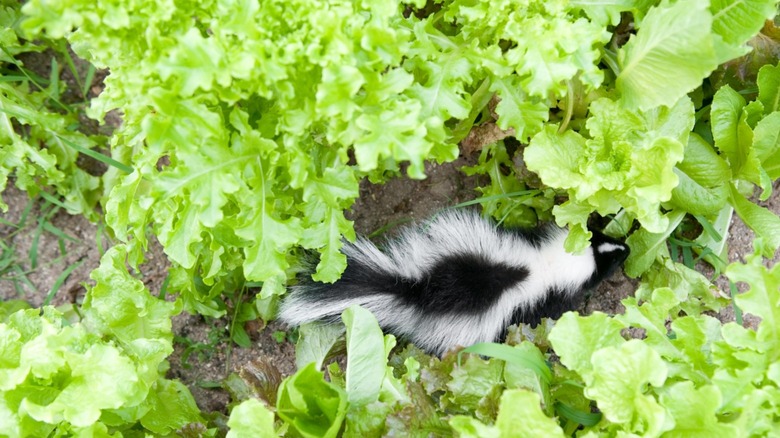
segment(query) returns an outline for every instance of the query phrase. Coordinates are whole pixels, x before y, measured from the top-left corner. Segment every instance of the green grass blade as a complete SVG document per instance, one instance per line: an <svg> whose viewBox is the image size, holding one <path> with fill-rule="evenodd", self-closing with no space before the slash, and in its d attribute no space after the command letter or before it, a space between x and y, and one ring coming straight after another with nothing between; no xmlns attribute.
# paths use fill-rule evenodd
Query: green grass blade
<svg viewBox="0 0 780 438"><path fill-rule="evenodd" d="M2 252L0 252L0 274L5 273L9 268L15 261L15 253L12 247L9 246L2 242L0 242L0 246L2 247Z"/></svg>
<svg viewBox="0 0 780 438"><path fill-rule="evenodd" d="M31 271L37 267L38 251L38 244L41 236L44 230L45 225L51 217L59 211L60 207L52 203L42 205L41 210L41 215L38 219L38 223L33 233L33 237L29 254L30 264ZM45 196L43 200L48 201Z"/></svg>
<svg viewBox="0 0 780 438"><path fill-rule="evenodd" d="M729 281L729 286L731 299L731 303L733 307L735 316L735 320L739 325L743 325L743 318L741 308L737 304L735 298L738 292L737 288L734 282Z"/></svg>
<svg viewBox="0 0 780 438"><path fill-rule="evenodd" d="M170 274L168 274L163 281L160 290L160 299L164 300L168 292L168 287L170 279Z"/></svg>
<svg viewBox="0 0 780 438"><path fill-rule="evenodd" d="M555 404L555 411L562 417L587 427L596 425L602 419L602 414L582 411L565 404L559 402Z"/></svg>
<svg viewBox="0 0 780 438"><path fill-rule="evenodd" d="M67 210L67 206L58 199L52 195L44 191L40 191L39 193L42 198L43 198L50 203L55 205L66 210Z"/></svg>
<svg viewBox="0 0 780 438"><path fill-rule="evenodd" d="M80 153L93 158L105 164L116 168L127 173L132 173L133 168L98 152L84 147L58 135L54 132L50 132L64 143Z"/></svg>
<svg viewBox="0 0 780 438"><path fill-rule="evenodd" d="M49 222L46 222L44 226L44 230L51 233L61 239L68 240L75 242L79 242L81 240L69 235L62 230L55 226Z"/></svg>
<svg viewBox="0 0 780 438"><path fill-rule="evenodd" d="M47 295L43 303L44 306L50 304L52 299L62 285L67 279L73 271L83 264L86 259L82 259L70 265L66 270L61 273L55 281Z"/></svg>
<svg viewBox="0 0 780 438"><path fill-rule="evenodd" d="M695 264L692 252L691 246L683 246L682 248L683 262L684 265L691 269L695 269Z"/></svg>
<svg viewBox="0 0 780 438"><path fill-rule="evenodd" d="M59 66L56 57L51 57L51 67L49 81L49 97L55 96L60 97L59 80Z"/></svg>
<svg viewBox="0 0 780 438"><path fill-rule="evenodd" d="M0 224L18 229L19 227L15 224L5 219L0 217Z"/></svg>
<svg viewBox="0 0 780 438"><path fill-rule="evenodd" d="M65 241L62 239L58 239L58 247L60 251L60 256L65 256L67 253L65 245Z"/></svg>
<svg viewBox="0 0 780 438"><path fill-rule="evenodd" d="M388 223L374 231L367 236L370 239L382 235L391 229L399 225L414 221L410 218L405 218L399 220Z"/></svg>
<svg viewBox="0 0 780 438"><path fill-rule="evenodd" d="M679 260L679 247L674 240L670 238L669 241L669 246L671 255L671 259L675 262Z"/></svg>
<svg viewBox="0 0 780 438"><path fill-rule="evenodd" d="M39 220L38 224L33 232L33 236L29 253L30 267L31 270L37 268L38 250L38 246L40 238L43 233L43 229L45 222L44 220Z"/></svg>
<svg viewBox="0 0 780 438"><path fill-rule="evenodd" d="M541 193L541 190L537 190L527 190L512 192L501 194L477 198L473 200L467 201L454 205L449 208L460 208L492 201L500 199L507 198L522 196L532 197L537 195L537 194Z"/></svg>
<svg viewBox="0 0 780 438"><path fill-rule="evenodd" d="M36 80L35 75L25 69L5 47L0 46L0 49L10 58L12 62L32 84L36 86L41 91L47 94L48 98L69 113L73 112L72 108L59 100L59 95L53 95L50 91L41 84L46 81L45 79L38 77L39 80ZM56 65L56 60L54 60L53 65ZM50 87L51 83L49 83Z"/></svg>
<svg viewBox="0 0 780 438"><path fill-rule="evenodd" d="M85 80L83 86L82 93L85 99L87 99L88 93L93 81L96 72L96 68L91 64L89 64L88 69L86 73Z"/></svg>
<svg viewBox="0 0 780 438"><path fill-rule="evenodd" d="M62 285L67 279L72 272L82 264L83 264L84 260L81 260L77 262L70 265L66 270L61 273L55 281L43 302L43 305L49 305L54 296L59 290Z"/></svg>
<svg viewBox="0 0 780 438"><path fill-rule="evenodd" d="M30 280L28 279L26 274L17 263L12 268L16 275L14 278L20 280L18 281L14 281L17 292L21 295L24 295L24 290L21 288L19 286L19 281L29 289L30 292L35 292L36 288Z"/></svg>
<svg viewBox="0 0 780 438"><path fill-rule="evenodd" d="M721 241L723 238L721 234L717 231L710 221L703 216L699 215L694 215L694 218L699 222L706 233L715 241Z"/></svg>
<svg viewBox="0 0 780 438"><path fill-rule="evenodd" d="M5 76L0 76L0 82L19 82L27 80L26 76L20 75L3 75Z"/></svg>
<svg viewBox="0 0 780 438"><path fill-rule="evenodd" d="M29 199L24 209L21 214L19 222L17 224L17 228L22 228L26 222L29 215L34 205L34 201Z"/></svg>
<svg viewBox="0 0 780 438"><path fill-rule="evenodd" d="M59 45L58 50L64 55L65 61L69 68L76 82L76 84L80 91L84 88L80 79L77 69L64 40L59 40ZM83 96L86 97L85 93Z"/></svg>

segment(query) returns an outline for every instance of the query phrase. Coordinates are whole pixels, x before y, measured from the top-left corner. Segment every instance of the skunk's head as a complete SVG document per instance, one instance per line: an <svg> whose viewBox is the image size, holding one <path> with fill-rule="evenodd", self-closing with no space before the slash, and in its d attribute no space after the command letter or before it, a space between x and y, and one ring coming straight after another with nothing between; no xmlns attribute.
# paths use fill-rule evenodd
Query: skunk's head
<svg viewBox="0 0 780 438"><path fill-rule="evenodd" d="M629 254L629 247L624 243L596 231L592 231L591 245L596 267L595 271L586 285L586 289L594 287L603 280L607 278L625 261Z"/></svg>

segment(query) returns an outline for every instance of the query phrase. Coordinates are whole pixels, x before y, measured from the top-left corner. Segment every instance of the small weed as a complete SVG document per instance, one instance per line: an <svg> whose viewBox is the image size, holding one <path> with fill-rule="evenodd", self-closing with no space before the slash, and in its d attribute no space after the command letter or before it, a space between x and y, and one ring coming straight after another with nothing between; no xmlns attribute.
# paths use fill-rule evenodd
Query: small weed
<svg viewBox="0 0 780 438"><path fill-rule="evenodd" d="M4 219L2 224L13 228L11 232L4 236L0 244L0 282L10 282L19 296L23 295L27 292L35 292L38 288L29 280L29 275L37 270L62 262L68 255L66 245L67 241L81 243L80 240L68 234L53 224L50 220L61 210L61 202L53 196L48 194L29 200L22 213L18 222L12 223ZM67 266L58 277L48 292L43 305L48 305L72 272L84 262L83 258L74 262ZM56 238L59 256L39 264L41 239L45 234ZM26 259L20 256L18 249L12 242L16 235L31 232L31 243ZM38 217L33 217L33 208L37 203L39 207L35 213Z"/></svg>
<svg viewBox="0 0 780 438"><path fill-rule="evenodd" d="M221 326L220 320L212 319L206 319L210 325L205 342L198 341L194 340L187 336L182 336L174 335L174 343L182 344L185 348L181 356L181 364L184 369L191 369L193 365L190 360L193 356L197 358L199 364L212 358L215 353L227 339L228 334L224 327Z"/></svg>
<svg viewBox="0 0 780 438"><path fill-rule="evenodd" d="M275 331L272 335L272 336L276 342L280 344L285 342L287 338L287 332L285 331Z"/></svg>

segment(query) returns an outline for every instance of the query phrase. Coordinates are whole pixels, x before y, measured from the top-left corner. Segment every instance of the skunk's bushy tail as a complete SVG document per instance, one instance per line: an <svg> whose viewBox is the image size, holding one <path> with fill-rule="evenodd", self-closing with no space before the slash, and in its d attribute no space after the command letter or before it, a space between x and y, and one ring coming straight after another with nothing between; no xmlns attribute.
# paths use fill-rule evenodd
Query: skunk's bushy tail
<svg viewBox="0 0 780 438"><path fill-rule="evenodd" d="M438 215L422 226L408 228L396 239L389 241L381 250L367 239L358 239L354 244L346 243L343 250L347 258L347 267L340 279L332 284L312 282L308 275L296 286L290 288L280 310L280 319L293 326L312 321L337 322L345 309L357 303L373 313L384 330L408 339L429 352L441 354L454 347L495 340L502 337L507 326L517 322L536 322L543 316L559 316L562 311L569 310L584 288L594 285L623 260L628 250L624 244L600 235L598 239L607 239L597 246L608 251L609 255L589 248L582 254L569 254L562 248L567 232L552 225L531 230L501 230L472 211L452 210Z"/></svg>

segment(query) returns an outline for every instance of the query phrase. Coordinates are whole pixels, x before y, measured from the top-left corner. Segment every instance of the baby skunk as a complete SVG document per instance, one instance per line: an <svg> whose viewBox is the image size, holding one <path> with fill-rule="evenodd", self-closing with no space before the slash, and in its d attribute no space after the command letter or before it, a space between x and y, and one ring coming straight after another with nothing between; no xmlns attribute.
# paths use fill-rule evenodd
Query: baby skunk
<svg viewBox="0 0 780 438"><path fill-rule="evenodd" d="M535 324L543 317L557 318L565 311L572 310L581 299L584 292L594 287L626 259L630 249L624 244L594 231L590 247L580 254L568 254L563 247L568 231L551 225L532 230L502 229L483 219L473 210L450 210L436 216L421 227L406 229L398 238L387 243L383 252L367 239L360 239L354 244L346 243L343 251L347 257L347 267L339 281L331 284L313 282L308 275L301 285L291 287L280 308L280 319L293 326L316 320L338 323L341 312L356 303L373 312L383 330L409 340L430 353L440 355L455 347L503 339L507 326L521 322Z"/></svg>

